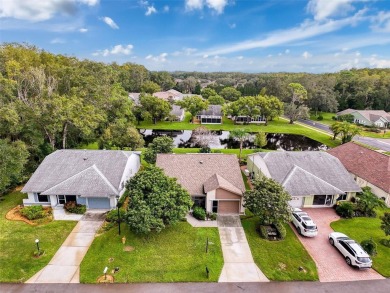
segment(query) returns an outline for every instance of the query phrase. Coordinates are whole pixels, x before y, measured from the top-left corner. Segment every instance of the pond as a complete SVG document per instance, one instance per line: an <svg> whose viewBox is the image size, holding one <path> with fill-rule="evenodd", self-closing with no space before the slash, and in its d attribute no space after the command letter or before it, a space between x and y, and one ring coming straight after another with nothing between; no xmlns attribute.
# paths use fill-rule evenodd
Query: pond
<svg viewBox="0 0 390 293"><path fill-rule="evenodd" d="M328 150L327 146L319 142L301 135L274 133L267 133L267 144L264 149L274 150L297 151L309 151ZM145 146L152 142L155 137L166 135L172 137L174 141L174 145L179 148L196 148L200 147L199 142L199 137L196 137L191 130L161 130L139 129L140 133L142 134L145 141ZM211 149L230 149L239 148L239 142L229 137L230 133L229 131L212 131L212 135L207 137L208 144ZM244 142L243 147L247 149L256 148L253 141L255 135L253 132L248 139Z"/></svg>

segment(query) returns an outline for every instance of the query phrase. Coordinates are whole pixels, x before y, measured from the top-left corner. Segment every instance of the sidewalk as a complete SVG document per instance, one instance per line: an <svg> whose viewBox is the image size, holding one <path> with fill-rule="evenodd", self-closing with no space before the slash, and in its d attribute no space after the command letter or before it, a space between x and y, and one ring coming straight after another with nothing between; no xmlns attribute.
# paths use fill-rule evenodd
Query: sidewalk
<svg viewBox="0 0 390 293"><path fill-rule="evenodd" d="M94 239L95 234L102 224L103 222L99 214L96 213L95 216L86 216L84 221L82 218L72 231L46 267L45 267L26 282L27 283L79 283L79 268L80 264L88 250Z"/></svg>

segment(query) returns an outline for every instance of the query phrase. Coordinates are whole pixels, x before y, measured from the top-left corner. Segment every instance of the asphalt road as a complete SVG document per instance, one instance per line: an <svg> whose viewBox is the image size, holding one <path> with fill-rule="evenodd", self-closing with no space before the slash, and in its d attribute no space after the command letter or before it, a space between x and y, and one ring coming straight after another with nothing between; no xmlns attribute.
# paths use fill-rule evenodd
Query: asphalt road
<svg viewBox="0 0 390 293"><path fill-rule="evenodd" d="M72 284L0 284L0 292L5 293L39 292L40 293L52 292L71 293L81 293L85 292L89 293L134 292L150 293L148 292L166 293L200 293L219 292L228 293L233 292L280 293L284 292L293 293L300 293L304 292L317 293L333 292L354 293L365 292L386 293L390 292L390 279L385 280L365 281L343 282L337 282L333 283L329 282L322 283L318 282L280 282L258 283L162 283L122 284L102 284L98 285Z"/></svg>
<svg viewBox="0 0 390 293"><path fill-rule="evenodd" d="M353 140L371 146L385 151L390 152L390 139L378 139L367 137L357 136L353 138Z"/></svg>
<svg viewBox="0 0 390 293"><path fill-rule="evenodd" d="M299 122L303 124L305 124L326 132L332 133L332 132L329 127L329 126L315 121L311 120L298 119Z"/></svg>

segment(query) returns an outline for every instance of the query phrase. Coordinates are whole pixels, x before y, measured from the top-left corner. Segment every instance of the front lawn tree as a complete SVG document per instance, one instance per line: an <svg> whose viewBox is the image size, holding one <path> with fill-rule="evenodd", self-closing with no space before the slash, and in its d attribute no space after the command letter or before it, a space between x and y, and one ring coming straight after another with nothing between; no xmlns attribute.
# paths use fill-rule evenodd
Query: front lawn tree
<svg viewBox="0 0 390 293"><path fill-rule="evenodd" d="M128 211L126 215L126 221L132 231L141 234L147 234L151 232L160 232L168 226L176 223L185 217L193 203L189 194L181 185L176 182L176 179L166 176L160 167L151 166L139 172L127 182L127 187L129 199Z"/></svg>
<svg viewBox="0 0 390 293"><path fill-rule="evenodd" d="M162 153L172 153L174 147L173 140L171 137L165 136L160 136L162 137L158 137L154 138L152 143L150 143L144 153L144 157L145 161L153 165L156 161L157 154Z"/></svg>
<svg viewBox="0 0 390 293"><path fill-rule="evenodd" d="M183 100L176 102L177 105L189 112L190 112L191 116L191 120L193 121L194 117L201 111L207 109L209 105L209 102L202 99L201 97L197 96L188 96L183 99Z"/></svg>
<svg viewBox="0 0 390 293"><path fill-rule="evenodd" d="M233 129L230 133L230 138L231 138L239 142L240 147L239 158L240 163L241 161L241 157L243 145L244 141L248 139L250 135L251 134L247 133L244 129Z"/></svg>
<svg viewBox="0 0 390 293"><path fill-rule="evenodd" d="M261 224L266 224L286 223L290 221L291 217L291 210L288 201L291 200L291 196L284 189L279 183L272 179L263 176L260 178L256 178L253 182L253 189L246 191L244 195L245 207L251 211L254 215L259 216Z"/></svg>

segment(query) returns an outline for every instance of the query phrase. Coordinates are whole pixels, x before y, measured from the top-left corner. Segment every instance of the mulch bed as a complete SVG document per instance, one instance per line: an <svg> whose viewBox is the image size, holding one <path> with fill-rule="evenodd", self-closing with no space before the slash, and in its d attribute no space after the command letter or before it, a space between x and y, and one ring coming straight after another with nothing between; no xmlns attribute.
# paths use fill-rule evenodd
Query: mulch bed
<svg viewBox="0 0 390 293"><path fill-rule="evenodd" d="M47 217L40 219L34 220L30 220L21 215L20 211L23 207L19 205L14 208L8 211L6 215L6 219L8 220L15 221L22 221L30 225L37 225L50 222L53 220L52 212L50 207L43 207L47 214Z"/></svg>

